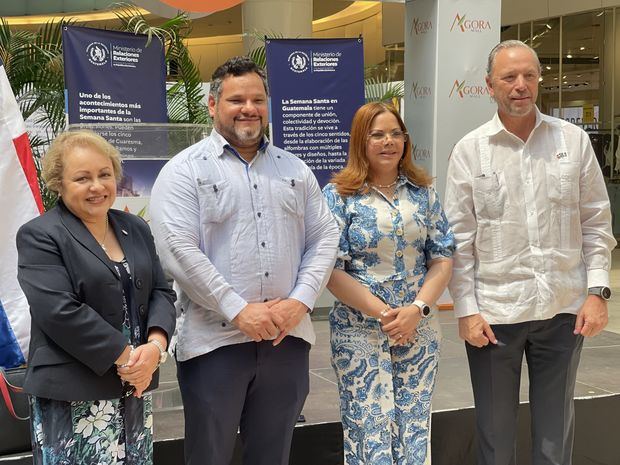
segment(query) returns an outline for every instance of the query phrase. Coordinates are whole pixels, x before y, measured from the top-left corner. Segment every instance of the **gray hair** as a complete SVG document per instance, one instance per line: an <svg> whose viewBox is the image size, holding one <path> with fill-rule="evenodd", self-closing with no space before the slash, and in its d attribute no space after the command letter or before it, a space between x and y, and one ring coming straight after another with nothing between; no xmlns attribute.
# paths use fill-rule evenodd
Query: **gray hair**
<svg viewBox="0 0 620 465"><path fill-rule="evenodd" d="M487 76L490 76L495 62L496 55L502 50L512 48L520 47L528 49L534 57L538 66L539 74L542 74L542 68L537 54L535 50L531 47L525 43L519 40L506 40L501 42L494 47L489 54L488 58L487 67Z"/></svg>
<svg viewBox="0 0 620 465"><path fill-rule="evenodd" d="M212 74L209 95L213 97L216 103L218 102L222 91L222 84L225 78L229 76L240 76L251 73L255 73L261 78L267 95L269 95L269 92L266 75L265 71L247 56L237 56L231 58L217 68Z"/></svg>

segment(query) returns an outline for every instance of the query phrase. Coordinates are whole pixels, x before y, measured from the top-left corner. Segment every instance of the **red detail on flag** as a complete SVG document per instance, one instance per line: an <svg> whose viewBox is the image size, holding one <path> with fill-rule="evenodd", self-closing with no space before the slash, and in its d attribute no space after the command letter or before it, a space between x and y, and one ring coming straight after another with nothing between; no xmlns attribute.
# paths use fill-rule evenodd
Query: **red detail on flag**
<svg viewBox="0 0 620 465"><path fill-rule="evenodd" d="M42 214L44 210L39 188L36 169L27 133L25 133L12 140L14 145L21 165L26 177L28 183L31 190L40 213Z"/></svg>

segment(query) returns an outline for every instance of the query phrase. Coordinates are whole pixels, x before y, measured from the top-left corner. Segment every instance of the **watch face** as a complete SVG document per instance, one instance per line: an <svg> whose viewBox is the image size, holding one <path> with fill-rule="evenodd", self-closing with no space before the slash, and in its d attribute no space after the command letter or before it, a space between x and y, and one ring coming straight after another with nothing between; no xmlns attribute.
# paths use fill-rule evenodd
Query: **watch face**
<svg viewBox="0 0 620 465"><path fill-rule="evenodd" d="M607 287L602 287L601 290L601 297L606 300L610 299L611 297L611 289Z"/></svg>
<svg viewBox="0 0 620 465"><path fill-rule="evenodd" d="M422 315L425 317L429 316L431 312L430 306L426 305L424 305L421 309Z"/></svg>

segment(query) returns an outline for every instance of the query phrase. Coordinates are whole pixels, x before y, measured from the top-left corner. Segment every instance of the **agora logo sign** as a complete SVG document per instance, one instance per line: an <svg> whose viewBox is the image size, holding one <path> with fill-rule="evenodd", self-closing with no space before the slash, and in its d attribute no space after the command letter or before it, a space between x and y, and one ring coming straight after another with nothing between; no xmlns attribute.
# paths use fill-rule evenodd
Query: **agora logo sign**
<svg viewBox="0 0 620 465"><path fill-rule="evenodd" d="M412 34L414 31L416 35L423 34L424 34L432 30L432 22L429 20L421 20L417 17L413 19L412 26Z"/></svg>
<svg viewBox="0 0 620 465"><path fill-rule="evenodd" d="M449 95L449 99L454 96L458 96L458 98L464 99L465 97L478 98L482 96L490 96L489 90L486 86L480 85L466 85L466 81L459 82L458 80L455 80Z"/></svg>
<svg viewBox="0 0 620 465"><path fill-rule="evenodd" d="M412 146L413 159L417 161L422 160L428 160L432 159L432 152L431 148L421 147L417 145Z"/></svg>
<svg viewBox="0 0 620 465"><path fill-rule="evenodd" d="M416 99L421 99L423 98L430 97L432 94L431 88L428 86L419 85L417 81L412 83L410 94L411 95Z"/></svg>
<svg viewBox="0 0 620 465"><path fill-rule="evenodd" d="M461 32L480 32L491 29L490 21L483 19L472 19L474 20L467 19L466 15L461 16L457 13L455 17L451 26L450 31L451 33L455 28L461 30Z"/></svg>

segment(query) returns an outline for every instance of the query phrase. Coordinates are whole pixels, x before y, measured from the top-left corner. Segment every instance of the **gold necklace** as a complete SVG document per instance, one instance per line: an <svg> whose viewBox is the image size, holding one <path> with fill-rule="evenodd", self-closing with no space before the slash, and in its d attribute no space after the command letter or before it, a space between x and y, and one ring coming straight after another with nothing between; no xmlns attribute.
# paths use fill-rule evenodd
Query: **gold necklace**
<svg viewBox="0 0 620 465"><path fill-rule="evenodd" d="M104 234L102 242L100 242L100 245L103 250L107 253L107 249L105 245L105 242L106 240L109 227L109 221L107 215L106 216L106 225Z"/></svg>
<svg viewBox="0 0 620 465"><path fill-rule="evenodd" d="M382 188L382 189L394 187L397 183L399 178L397 177L392 183L385 185L378 184L374 183L370 183L373 187Z"/></svg>

